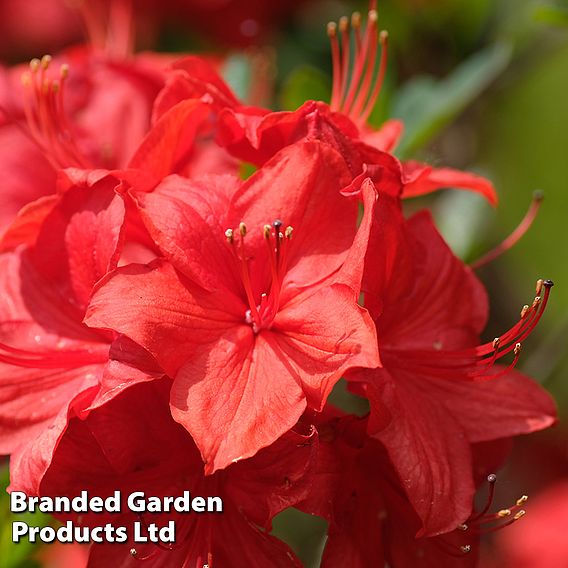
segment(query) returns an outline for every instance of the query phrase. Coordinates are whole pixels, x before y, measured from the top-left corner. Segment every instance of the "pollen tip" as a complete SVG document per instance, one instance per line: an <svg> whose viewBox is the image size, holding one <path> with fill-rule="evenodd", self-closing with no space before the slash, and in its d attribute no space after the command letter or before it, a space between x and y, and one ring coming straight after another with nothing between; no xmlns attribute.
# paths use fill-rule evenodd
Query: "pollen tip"
<svg viewBox="0 0 568 568"><path fill-rule="evenodd" d="M520 315L521 319L525 317L530 308L528 305L524 305L521 310Z"/></svg>
<svg viewBox="0 0 568 568"><path fill-rule="evenodd" d="M267 224L266 223L263 227L263 232L264 238L268 240L270 238L271 232L271 226Z"/></svg>
<svg viewBox="0 0 568 568"><path fill-rule="evenodd" d="M36 73L37 72L39 68L41 63L39 59L38 58L34 58L30 60L29 64L29 68L32 73Z"/></svg>
<svg viewBox="0 0 568 568"><path fill-rule="evenodd" d="M67 64L62 64L60 68L60 75L61 79L66 79L69 73L69 65Z"/></svg>
<svg viewBox="0 0 568 568"><path fill-rule="evenodd" d="M386 44L388 40L389 35L387 30L382 30L379 35L379 40L382 45Z"/></svg>
<svg viewBox="0 0 568 568"><path fill-rule="evenodd" d="M292 237L293 232L293 228L292 226L288 226L285 230L285 235L286 239L290 240Z"/></svg>
<svg viewBox="0 0 568 568"><path fill-rule="evenodd" d="M358 12L353 12L351 18L351 26L355 28L356 28L360 27L361 23L361 14Z"/></svg>
<svg viewBox="0 0 568 568"><path fill-rule="evenodd" d="M378 14L377 10L370 10L368 13L368 19L369 23L376 23L378 20Z"/></svg>
<svg viewBox="0 0 568 568"><path fill-rule="evenodd" d="M41 58L41 67L45 70L47 70L52 60L52 58L48 53Z"/></svg>
<svg viewBox="0 0 568 568"><path fill-rule="evenodd" d="M461 531L467 531L469 527L468 526L466 523L461 523L463 524L458 525L457 529Z"/></svg>
<svg viewBox="0 0 568 568"><path fill-rule="evenodd" d="M506 517L511 515L511 510L509 509L501 509L501 510L497 512L497 517L502 518Z"/></svg>
<svg viewBox="0 0 568 568"><path fill-rule="evenodd" d="M233 229L227 229L225 232L225 236L227 240L230 244L232 244L234 239L234 234Z"/></svg>
<svg viewBox="0 0 568 568"><path fill-rule="evenodd" d="M544 191L539 189L533 191L533 200L539 202L541 202L544 198Z"/></svg>
<svg viewBox="0 0 568 568"><path fill-rule="evenodd" d="M461 551L465 554L466 554L470 553L472 548L471 545L462 545L460 548Z"/></svg>
<svg viewBox="0 0 568 568"><path fill-rule="evenodd" d="M327 36L331 38L336 37L337 33L337 24L334 22L328 22L327 27Z"/></svg>
<svg viewBox="0 0 568 568"><path fill-rule="evenodd" d="M242 237L246 236L247 230L247 228L244 222L240 222L239 225L239 230L240 234Z"/></svg>
<svg viewBox="0 0 568 568"><path fill-rule="evenodd" d="M497 349L499 347L500 341L500 337L495 337L492 343L493 349ZM488 481L490 481L489 477L488 476Z"/></svg>
<svg viewBox="0 0 568 568"><path fill-rule="evenodd" d="M522 349L522 347L521 343L516 343L515 347L514 348L514 355L517 356L519 355Z"/></svg>
<svg viewBox="0 0 568 568"><path fill-rule="evenodd" d="M519 506L523 504L528 501L528 497L527 495L523 495L516 501L516 505Z"/></svg>
<svg viewBox="0 0 568 568"><path fill-rule="evenodd" d="M137 552L136 548L131 548L129 552L132 557L136 557L137 556Z"/></svg>
<svg viewBox="0 0 568 568"><path fill-rule="evenodd" d="M339 20L339 30L342 32L348 31L347 30L349 26L349 18L345 16L342 16Z"/></svg>
<svg viewBox="0 0 568 568"><path fill-rule="evenodd" d="M492 484L496 482L497 481L497 477L496 474L492 474L494 473L490 474L489 474L487 478L488 483ZM495 338L498 339L500 338Z"/></svg>
<svg viewBox="0 0 568 568"><path fill-rule="evenodd" d="M523 517L526 513L527 512L523 509L522 509L516 513L513 518L515 521L518 520Z"/></svg>

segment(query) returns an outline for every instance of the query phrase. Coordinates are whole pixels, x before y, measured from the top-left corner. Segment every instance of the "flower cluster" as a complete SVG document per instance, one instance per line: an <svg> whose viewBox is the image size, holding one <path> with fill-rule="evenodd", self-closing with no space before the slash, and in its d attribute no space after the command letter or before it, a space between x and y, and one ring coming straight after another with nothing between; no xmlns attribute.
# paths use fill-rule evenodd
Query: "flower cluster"
<svg viewBox="0 0 568 568"><path fill-rule="evenodd" d="M549 427L556 420L555 404L540 386L514 369L523 343L545 310L552 282L538 280L534 300L522 309L519 321L488 344L479 341L489 312L485 289L472 270L451 252L427 211L405 219L401 201L449 186L477 192L496 204L492 183L474 174L397 159L393 153L403 125L392 119L376 131L366 125L386 70L387 35L379 30L373 4L364 26L359 15L328 26L334 66L332 102L308 101L294 112L275 112L241 103L220 76L213 61L194 56L132 55L85 47L2 71L1 107L0 316L0 453L11 455L11 489L42 496L108 495L138 491L157 496L193 494L224 498L223 515L123 514L118 524L178 522L177 544L93 544L89 566L233 567L301 566L291 548L270 534L273 517L290 506L328 521L323 567L474 566L480 534L521 518L525 499L495 514L490 503L474 511L475 488L496 482L489 474L502 463L511 437ZM357 417L329 404L329 394L342 378L352 394L368 401L369 413ZM82 526L104 525L104 515L86 514L69 518Z"/></svg>

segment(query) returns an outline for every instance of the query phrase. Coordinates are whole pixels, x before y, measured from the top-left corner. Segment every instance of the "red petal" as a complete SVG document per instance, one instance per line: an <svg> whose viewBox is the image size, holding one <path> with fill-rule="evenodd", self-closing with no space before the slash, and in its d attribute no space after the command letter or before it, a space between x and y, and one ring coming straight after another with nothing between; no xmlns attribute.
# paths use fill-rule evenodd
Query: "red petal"
<svg viewBox="0 0 568 568"><path fill-rule="evenodd" d="M433 168L425 164L421 164L417 162L403 162L403 174L406 179L403 192L403 197L412 197L426 194L447 187L459 189L471 190L484 196L491 204L495 206L498 200L493 184L485 178L475 174L458 170L447 168Z"/></svg>

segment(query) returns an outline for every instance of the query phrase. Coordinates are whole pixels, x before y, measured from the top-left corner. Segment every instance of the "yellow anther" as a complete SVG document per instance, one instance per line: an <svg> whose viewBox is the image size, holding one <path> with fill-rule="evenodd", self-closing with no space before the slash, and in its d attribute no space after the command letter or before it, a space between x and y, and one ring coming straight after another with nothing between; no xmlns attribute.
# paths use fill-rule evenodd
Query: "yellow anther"
<svg viewBox="0 0 568 568"><path fill-rule="evenodd" d="M523 495L516 501L516 505L519 506L523 504L528 501L528 497L527 495Z"/></svg>
<svg viewBox="0 0 568 568"><path fill-rule="evenodd" d="M337 24L334 22L329 22L327 25L327 33L328 37L335 37L337 34Z"/></svg>
<svg viewBox="0 0 568 568"><path fill-rule="evenodd" d="M538 279L536 283L536 295L539 296L540 296L542 290L543 284L544 283L543 279Z"/></svg>
<svg viewBox="0 0 568 568"><path fill-rule="evenodd" d="M468 525L464 523L458 525L457 529L463 531L467 531L468 529Z"/></svg>
<svg viewBox="0 0 568 568"><path fill-rule="evenodd" d="M45 70L47 70L52 60L52 57L49 55L44 55L41 60L41 67Z"/></svg>
<svg viewBox="0 0 568 568"><path fill-rule="evenodd" d="M386 44L388 40L389 35L387 30L382 30L379 35L379 40L381 44L382 45Z"/></svg>
<svg viewBox="0 0 568 568"><path fill-rule="evenodd" d="M464 545L460 547L460 550L465 554L471 552L471 545Z"/></svg>
<svg viewBox="0 0 568 568"><path fill-rule="evenodd" d="M518 520L523 517L526 513L526 511L522 509L517 513L515 514L513 518L515 521Z"/></svg>
<svg viewBox="0 0 568 568"><path fill-rule="evenodd" d="M499 346L500 342L500 338L499 337L495 337L497 338L494 338L493 343L492 342L493 349L497 349Z"/></svg>
<svg viewBox="0 0 568 568"><path fill-rule="evenodd" d="M293 227L289 226L285 229L285 235L286 239L291 239L292 237L293 231Z"/></svg>
<svg viewBox="0 0 568 568"><path fill-rule="evenodd" d="M368 14L368 19L369 23L376 23L378 20L378 12L375 10L370 10Z"/></svg>
<svg viewBox="0 0 568 568"><path fill-rule="evenodd" d="M514 348L514 355L517 356L519 355L522 349L522 347L521 343L516 343L515 347Z"/></svg>
<svg viewBox="0 0 568 568"><path fill-rule="evenodd" d="M498 511L497 515L499 518L503 518L511 515L511 510L509 509L503 509L499 511Z"/></svg>
<svg viewBox="0 0 568 568"><path fill-rule="evenodd" d="M523 319L526 315L530 308L528 305L524 305L521 310L520 315L521 319Z"/></svg>
<svg viewBox="0 0 568 568"><path fill-rule="evenodd" d="M60 70L60 76L62 80L66 78L68 78L67 77L69 73L69 65L67 64L62 64Z"/></svg>
<svg viewBox="0 0 568 568"><path fill-rule="evenodd" d="M239 225L239 231L241 236L243 237L245 236L247 232L247 228L244 222L240 222Z"/></svg>
<svg viewBox="0 0 568 568"><path fill-rule="evenodd" d="M268 240L270 238L272 229L270 225L266 224L265 224L263 228L263 230L264 238Z"/></svg>
<svg viewBox="0 0 568 568"><path fill-rule="evenodd" d="M233 229L227 229L225 232L225 236L230 245L231 243L232 245L234 238L234 236Z"/></svg>
<svg viewBox="0 0 568 568"><path fill-rule="evenodd" d="M351 26L354 28L359 28L361 24L361 14L358 12L353 12L351 18Z"/></svg>
<svg viewBox="0 0 568 568"><path fill-rule="evenodd" d="M41 61L37 58L33 58L30 62L29 64L29 68L32 73L36 73L38 70L40 66Z"/></svg>
<svg viewBox="0 0 568 568"><path fill-rule="evenodd" d="M348 17L344 16L342 16L339 20L339 29L342 33L346 31L347 31L349 25L349 21Z"/></svg>

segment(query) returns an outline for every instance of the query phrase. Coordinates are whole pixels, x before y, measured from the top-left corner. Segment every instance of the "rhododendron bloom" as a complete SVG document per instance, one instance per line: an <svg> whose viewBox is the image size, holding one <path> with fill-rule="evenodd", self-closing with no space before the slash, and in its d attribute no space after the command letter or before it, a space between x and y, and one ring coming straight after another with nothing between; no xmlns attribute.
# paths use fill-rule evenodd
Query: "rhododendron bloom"
<svg viewBox="0 0 568 568"><path fill-rule="evenodd" d="M107 522L128 528L128 543L95 544L91 550L89 567L137 566L145 559L144 565L201 568L205 564L212 566L299 568L301 564L287 546L269 534L273 517L282 510L305 498L310 490L312 464L317 452L317 434L314 429L303 432L290 432L249 460L245 460L211 476L204 476L199 452L186 430L172 419L168 405L170 379L164 379L127 388L107 404L91 410L84 420L73 418L61 440L40 488L41 495L79 495L87 483L91 495L106 497L119 490L124 501L120 514L86 514L74 519L81 526L100 526ZM205 514L169 512L153 513L134 513L126 506L126 498L134 491L143 491L146 497L181 496L185 490L193 497L221 497L223 511ZM176 521L176 540L174 544L133 543L132 523L166 525L170 519ZM150 408L152 420L146 418Z"/></svg>
<svg viewBox="0 0 568 568"><path fill-rule="evenodd" d="M93 296L85 321L91 326L109 328L126 335L149 351L174 381L171 398L172 413L193 435L210 472L253 455L292 427L307 406L319 410L336 382L349 367L375 367L378 363L376 340L367 312L356 304L374 199L372 188L365 192L365 218L356 234L357 204L341 196L339 189L350 180L341 157L328 145L312 142L288 147L240 186L225 176L205 180L209 195L203 193L204 186L175 177L167 179L154 192L135 195L148 230L166 258L148 266L132 265L121 268L106 278Z"/></svg>
<svg viewBox="0 0 568 568"><path fill-rule="evenodd" d="M363 286L365 301L376 323L383 368L361 371L351 378L364 381L363 391L371 403L370 432L384 444L413 505L421 518L425 535L449 531L467 518L474 492L470 444L532 432L550 426L557 419L553 400L539 385L512 369L520 354L521 344L537 323L545 308L551 284L540 280L534 305L523 308L520 321L502 336L487 344L478 345L479 335L485 325L488 308L484 289L470 269L454 256L434 227L431 217L422 212L407 221L403 220L398 204L382 195L383 208L377 208L377 217L372 231ZM508 369L493 365L508 353L515 356Z"/></svg>

